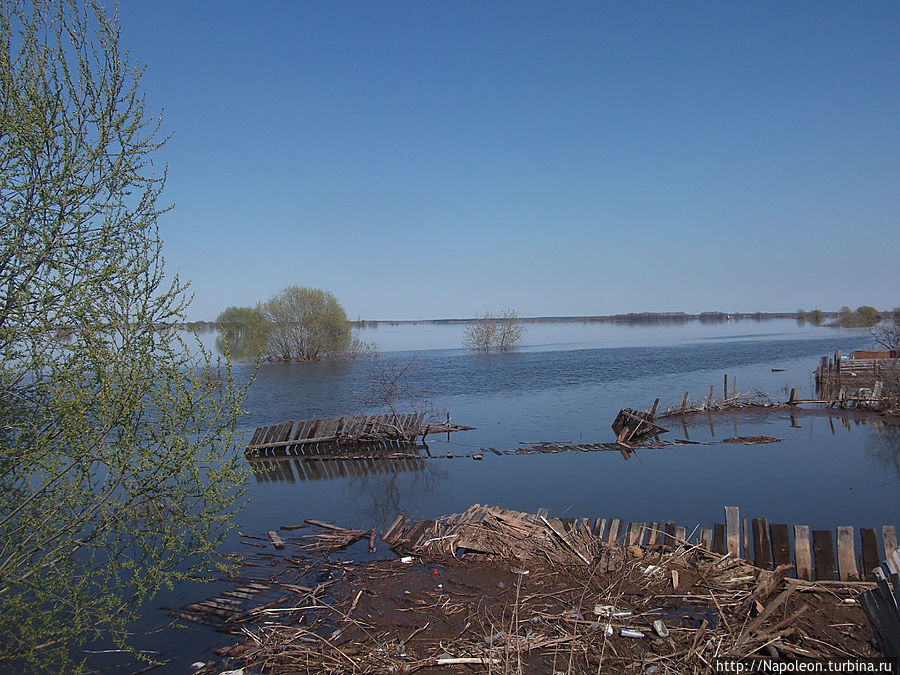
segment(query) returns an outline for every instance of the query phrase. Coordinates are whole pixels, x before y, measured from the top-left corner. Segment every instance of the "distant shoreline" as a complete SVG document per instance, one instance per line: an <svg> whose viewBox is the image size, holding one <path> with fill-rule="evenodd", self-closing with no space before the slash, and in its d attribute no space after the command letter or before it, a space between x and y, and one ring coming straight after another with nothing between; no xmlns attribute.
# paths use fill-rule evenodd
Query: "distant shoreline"
<svg viewBox="0 0 900 675"><path fill-rule="evenodd" d="M519 317L518 321L522 323L612 323L633 325L670 323L685 323L693 321L700 321L706 323L717 323L731 321L751 320L755 321L798 318L797 312L760 312L746 313L702 312L695 315L681 312L644 312L608 315L586 315ZM355 328L375 327L381 324L396 326L401 325L426 325L471 324L478 320L478 316L468 318L451 318L408 320L395 320L391 319L369 320L358 319L349 322ZM216 329L216 322L205 321L183 323L184 328ZM834 312L823 312L825 318L834 318L838 314Z"/></svg>

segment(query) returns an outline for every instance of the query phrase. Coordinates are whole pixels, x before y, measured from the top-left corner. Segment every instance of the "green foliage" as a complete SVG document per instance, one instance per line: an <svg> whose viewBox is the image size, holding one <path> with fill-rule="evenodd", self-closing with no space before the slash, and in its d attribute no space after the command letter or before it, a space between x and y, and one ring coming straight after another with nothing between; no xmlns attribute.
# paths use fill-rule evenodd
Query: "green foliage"
<svg viewBox="0 0 900 675"><path fill-rule="evenodd" d="M0 430L0 669L70 671L83 643L107 635L124 644L126 625L136 607L177 574L195 574L212 567L215 549L241 499L244 463L236 446L235 423L245 391L233 382L227 363L219 364L171 327L182 322L187 299L180 280L166 281L156 224L164 175L153 174L152 154L159 146L158 119L146 118L138 86L141 71L130 66L118 43L118 25L96 1L82 8L65 0L0 2Z"/></svg>
<svg viewBox="0 0 900 675"><path fill-rule="evenodd" d="M806 314L806 319L814 325L819 326L823 324L825 319L825 315L823 311L819 309L813 309Z"/></svg>
<svg viewBox="0 0 900 675"><path fill-rule="evenodd" d="M289 286L260 306L260 312L269 325L268 338L265 354L270 360L310 362L340 356L351 346L351 329L344 310L332 293L318 289L294 286Z"/></svg>
<svg viewBox="0 0 900 675"><path fill-rule="evenodd" d="M882 319L879 313L874 307L868 306L859 306L855 312L845 305L839 310L836 324L842 327L871 327L876 325Z"/></svg>
<svg viewBox="0 0 900 675"><path fill-rule="evenodd" d="M499 312L496 316L489 312L477 318L465 328L464 333L463 346L476 351L487 352L494 350L501 351L512 351L525 333L525 328L519 321L517 313L510 309Z"/></svg>
<svg viewBox="0 0 900 675"><path fill-rule="evenodd" d="M232 356L243 361L253 361L259 359L266 349L269 338L269 325L262 315L260 308L236 307L230 307L219 314L216 323L219 327L219 336L216 341L216 348L223 353L229 351Z"/></svg>
<svg viewBox="0 0 900 675"><path fill-rule="evenodd" d="M881 318L880 314L873 306L861 306L856 309L856 314L859 318L859 325L869 327L876 325Z"/></svg>

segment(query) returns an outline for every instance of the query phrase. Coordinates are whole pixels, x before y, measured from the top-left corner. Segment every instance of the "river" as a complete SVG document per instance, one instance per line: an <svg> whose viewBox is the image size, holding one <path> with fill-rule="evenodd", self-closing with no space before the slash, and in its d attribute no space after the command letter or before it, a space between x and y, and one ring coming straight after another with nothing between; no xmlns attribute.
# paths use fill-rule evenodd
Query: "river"
<svg viewBox="0 0 900 675"><path fill-rule="evenodd" d="M697 416L687 427L670 418L665 439L719 440L727 436L769 435L783 440L765 445L719 444L683 445L641 450L626 461L618 452L500 455L485 451L483 460L434 458L381 473L350 472L330 478L312 477L297 465L258 474L249 482L250 503L238 517L240 531L256 534L311 518L357 528L384 527L404 508L413 517L434 518L479 503L532 512L543 506L556 516L585 516L709 526L723 520L723 505L738 505L743 516L829 529L841 524L867 528L900 523L900 430L849 415L798 414L794 418L782 411L764 415L742 412ZM784 401L793 387L801 397L813 397L812 372L821 356L868 346L872 342L865 331L834 329L778 319L648 325L569 322L529 324L520 348L509 354L478 354L461 349L463 326L456 324L385 324L359 330L359 338L379 344L378 359L322 364L263 364L251 388L241 425L249 433L258 425L371 411L361 401L373 369L412 363L404 382L421 393L434 413L477 429L427 439L433 455L462 455L493 447L503 452L533 441L603 442L615 440L610 425L620 407L649 408L658 396L661 409L680 404L686 390L696 399L708 397L711 384L720 398L725 373L741 393L761 391ZM185 672L185 666L225 640L210 630L166 631L164 655L175 659L163 672ZM217 589L184 585L164 594L155 604L179 605L214 594ZM223 542L224 551L242 550L236 533ZM140 641L160 650L160 634ZM237 377L248 377L249 366L236 364ZM166 620L158 610L147 608L159 623Z"/></svg>

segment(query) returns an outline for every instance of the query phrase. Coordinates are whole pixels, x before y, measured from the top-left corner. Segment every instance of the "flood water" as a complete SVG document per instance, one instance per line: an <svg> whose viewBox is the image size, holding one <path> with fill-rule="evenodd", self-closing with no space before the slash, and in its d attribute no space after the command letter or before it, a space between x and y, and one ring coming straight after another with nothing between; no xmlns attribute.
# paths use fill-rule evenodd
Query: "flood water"
<svg viewBox="0 0 900 675"><path fill-rule="evenodd" d="M783 440L765 445L720 444L686 445L640 450L626 461L619 453L607 452L499 456L487 451L483 460L437 458L399 464L380 473L341 470L310 472L293 460L249 479L250 505L239 515L240 531L258 534L311 517L355 528L386 527L403 508L413 517L434 518L479 503L532 512L544 506L555 516L622 518L626 521L674 521L689 528L723 521L723 505L738 505L744 517L829 529L839 525L870 527L900 523L900 429L848 413L843 415L741 412L697 416L686 426L676 417L663 422L670 430L663 440L717 441L725 437L767 435ZM742 321L635 326L588 323L530 324L521 348L509 354L477 354L460 349L463 325L382 325L359 332L361 339L378 342L381 354L376 360L319 364L263 364L250 390L244 429L288 421L374 412L359 401L373 368L410 363L407 384L426 393L430 410L477 429L427 440L432 455L479 453L482 448L513 449L534 441L613 442L610 425L620 407L649 408L659 396L661 409L680 404L686 391L695 399L722 395L723 375L742 393L759 391L784 401L793 387L802 398L813 398L812 372L821 356L869 346L868 333L796 324L793 320ZM181 672L207 648L223 644L223 637L205 629L165 634L164 652L175 660L163 672ZM155 603L177 605L214 595L216 587L181 586ZM223 544L223 551L242 550L236 533ZM237 376L247 376L249 367L237 364ZM160 649L160 635L145 642Z"/></svg>

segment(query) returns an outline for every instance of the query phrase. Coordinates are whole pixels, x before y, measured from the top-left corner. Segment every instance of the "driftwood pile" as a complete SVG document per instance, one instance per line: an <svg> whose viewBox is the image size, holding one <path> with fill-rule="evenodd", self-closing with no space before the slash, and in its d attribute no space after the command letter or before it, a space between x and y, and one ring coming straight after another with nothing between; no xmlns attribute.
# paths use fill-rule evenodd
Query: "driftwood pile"
<svg viewBox="0 0 900 675"><path fill-rule="evenodd" d="M243 617L255 617L256 621L231 621L227 629L240 638L238 643L217 651L226 661L209 665L207 673L237 667L269 673L534 672L596 673L601 672L672 673L711 671L716 658L858 658L879 656L857 598L876 584L861 582L808 582L789 578L790 566L766 570L687 542L684 537L653 547L604 543L578 520L570 529L557 519L487 507L474 507L465 513L428 523L395 522L383 539L400 557L361 564L320 557L323 552L336 550L350 535L325 527L298 543L301 548L320 541L315 558L286 554L270 582L286 594ZM326 580L316 588L303 576Z"/></svg>

